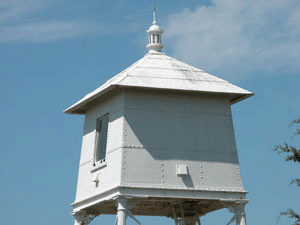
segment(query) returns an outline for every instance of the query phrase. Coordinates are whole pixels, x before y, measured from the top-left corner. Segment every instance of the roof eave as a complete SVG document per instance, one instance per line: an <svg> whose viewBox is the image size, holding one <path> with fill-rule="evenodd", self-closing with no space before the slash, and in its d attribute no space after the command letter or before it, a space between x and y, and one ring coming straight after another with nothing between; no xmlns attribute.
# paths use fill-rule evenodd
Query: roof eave
<svg viewBox="0 0 300 225"><path fill-rule="evenodd" d="M98 99L101 96L107 93L117 87L129 87L126 85L119 85L113 84L115 85L111 85L103 90L90 97L85 99L82 102L82 99L71 106L64 111L64 113L69 114L77 114L82 115L86 113L86 105L94 100ZM230 100L230 102L232 105L241 101L254 95L255 94L251 92L245 93L216 92L199 91L195 91L198 92L207 93L211 93L227 95L231 95ZM144 87L139 87L129 86L132 88L146 88ZM153 88L153 87L149 89L162 89L160 88ZM166 90L173 90L171 89L163 89ZM180 91L184 91L182 90L177 90ZM189 90L184 90L187 91Z"/></svg>
<svg viewBox="0 0 300 225"><path fill-rule="evenodd" d="M82 115L86 113L86 108L85 106L92 101L97 99L101 96L115 88L116 85L112 85L108 87L92 96L82 101L82 99L77 102L65 110L64 109L64 113L69 114L77 114Z"/></svg>
<svg viewBox="0 0 300 225"><path fill-rule="evenodd" d="M230 101L231 105L232 105L241 101L250 97L254 95L254 93L250 92L248 93L244 93L246 94L239 95L236 97L231 98Z"/></svg>

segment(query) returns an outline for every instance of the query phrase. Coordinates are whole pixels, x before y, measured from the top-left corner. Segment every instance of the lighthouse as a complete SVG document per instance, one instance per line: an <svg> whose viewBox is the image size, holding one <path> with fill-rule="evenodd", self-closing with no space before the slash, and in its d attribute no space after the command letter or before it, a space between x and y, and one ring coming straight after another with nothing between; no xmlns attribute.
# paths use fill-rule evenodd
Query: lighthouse
<svg viewBox="0 0 300 225"><path fill-rule="evenodd" d="M200 224L201 217L216 210L227 208L233 215L231 222L235 221L237 225L246 225L245 210L247 192L242 183L232 118L231 106L253 95L254 94L226 81L171 57L162 52L162 37L163 31L157 24L154 10L153 23L146 32L149 38L147 47L149 51L139 60L107 81L64 111L68 114L79 114L85 117L77 186L75 200L72 204L75 225L87 225L96 217L103 214L115 214L117 225L125 225L128 219L132 219L141 224L134 215L164 216L174 220L175 224L193 225Z"/></svg>

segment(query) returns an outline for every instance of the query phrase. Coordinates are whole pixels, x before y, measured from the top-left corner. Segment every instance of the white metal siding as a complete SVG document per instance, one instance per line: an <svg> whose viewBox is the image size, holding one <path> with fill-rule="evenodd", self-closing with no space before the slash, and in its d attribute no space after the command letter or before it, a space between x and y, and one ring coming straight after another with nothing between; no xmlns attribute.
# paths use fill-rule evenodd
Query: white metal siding
<svg viewBox="0 0 300 225"><path fill-rule="evenodd" d="M230 107L229 99L212 96L190 95L184 95L173 93L163 93L136 91L131 91L127 90L125 96L125 122L124 141L123 145L126 147L125 158L126 163L122 174L122 183L129 183L151 188L151 185L159 185L168 188L175 187L201 189L206 188L243 189L239 170L237 154ZM176 165L187 165L190 174L184 176L177 176L176 171Z"/></svg>
<svg viewBox="0 0 300 225"><path fill-rule="evenodd" d="M120 183L121 169L121 153L123 129L123 116L122 118L123 110L123 97L122 93L120 93L109 97L95 106L89 109L85 118L84 133L83 137L81 155L79 168L77 189L75 202L82 200L111 189L115 187ZM109 122L107 135L106 156L106 161L102 168L93 171L93 167L95 154L96 133L97 119L109 112ZM98 183L94 182L93 181L97 175Z"/></svg>

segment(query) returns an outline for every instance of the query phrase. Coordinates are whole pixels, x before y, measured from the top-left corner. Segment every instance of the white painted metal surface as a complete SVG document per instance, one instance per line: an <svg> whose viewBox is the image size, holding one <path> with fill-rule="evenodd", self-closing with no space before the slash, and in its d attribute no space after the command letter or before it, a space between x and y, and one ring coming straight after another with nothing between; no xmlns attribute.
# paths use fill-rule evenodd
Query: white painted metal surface
<svg viewBox="0 0 300 225"><path fill-rule="evenodd" d="M252 93L166 55L152 49L143 58L111 79L66 110L66 113L85 114L85 120L76 196L73 205L73 213L76 225L86 225L96 216L100 214L117 214L116 224L125 225L127 216L140 223L133 215L165 216L173 218L176 224L193 225L200 224L199 216L223 208L227 208L235 215L230 222L235 221L237 225L246 225L244 207L247 202L246 193L242 185L231 113L231 104L241 100L252 95ZM99 118L108 118L108 126L105 130L106 142L99 137ZM98 140L106 144L106 149L101 149L101 160L96 157L97 145Z"/></svg>
<svg viewBox="0 0 300 225"><path fill-rule="evenodd" d="M204 71L188 65L162 53L156 52L151 53L148 53L141 59L120 73L109 80L104 84L84 97L79 101L64 111L65 113L76 114L85 113L85 106L89 103L100 97L115 87L125 87L146 88L171 90L188 91L210 93L218 94L222 95L226 94L229 96L231 104L237 102L254 94L233 84L209 74Z"/></svg>
<svg viewBox="0 0 300 225"><path fill-rule="evenodd" d="M146 46L149 50L149 52L161 52L161 50L163 47L162 43L161 42L161 35L163 32L157 24L156 22L155 13L155 8L154 6L153 15L153 23L151 27L147 30L147 33L149 37L149 44Z"/></svg>
<svg viewBox="0 0 300 225"><path fill-rule="evenodd" d="M197 215L203 215L211 211L226 207L227 203L245 198L246 192L242 186L236 148L230 108L230 101L227 95L211 95L200 93L186 93L146 89L124 89L114 92L101 101L87 109L85 122L76 198L73 204L74 212L86 210L91 214L111 214L115 212L114 198L121 196L140 201L133 209L135 215L149 215L172 216L173 204L179 210L179 205L192 201ZM94 159L97 119L107 114L109 115L107 153L105 162L99 165L94 165ZM121 211L119 215L125 214Z"/></svg>

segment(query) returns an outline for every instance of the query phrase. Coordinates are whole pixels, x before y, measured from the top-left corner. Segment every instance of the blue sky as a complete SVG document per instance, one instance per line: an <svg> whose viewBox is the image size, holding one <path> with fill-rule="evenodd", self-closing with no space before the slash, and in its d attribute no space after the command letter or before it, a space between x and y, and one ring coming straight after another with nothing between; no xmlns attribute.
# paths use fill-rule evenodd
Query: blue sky
<svg viewBox="0 0 300 225"><path fill-rule="evenodd" d="M145 1L47 0L0 0L0 101L1 105L0 116L1 120L0 133L1 140L0 175L2 182L0 186L1 225L22 224L27 225L73 224L73 219L69 214L72 210L69 205L74 200L83 124L83 116L72 116L63 114L63 110L147 53L147 37L145 32L152 23L152 6L154 1ZM290 207L299 210L300 190L296 186L288 185L290 179L299 175L299 165L284 162L282 156L278 156L270 150L277 144L287 141L295 145L300 145L299 139L291 139L293 127L289 128L289 123L300 116L300 62L300 4L298 0L285 1L281 0L235 0L229 1L219 0L209 1L201 0L173 1L169 0L161 1L156 0L157 20L164 32L163 38L164 50L167 54L240 86L255 93L253 97L232 106L233 116L244 187L249 191L248 197L250 201L246 209L248 224L276 224L278 213ZM232 216L226 209L203 217L203 224L226 224ZM160 218L139 217L143 224L173 224L172 220ZM114 224L114 216L102 216L94 220L93 224ZM286 218L281 218L278 225L289 224ZM130 219L128 224L135 224Z"/></svg>

